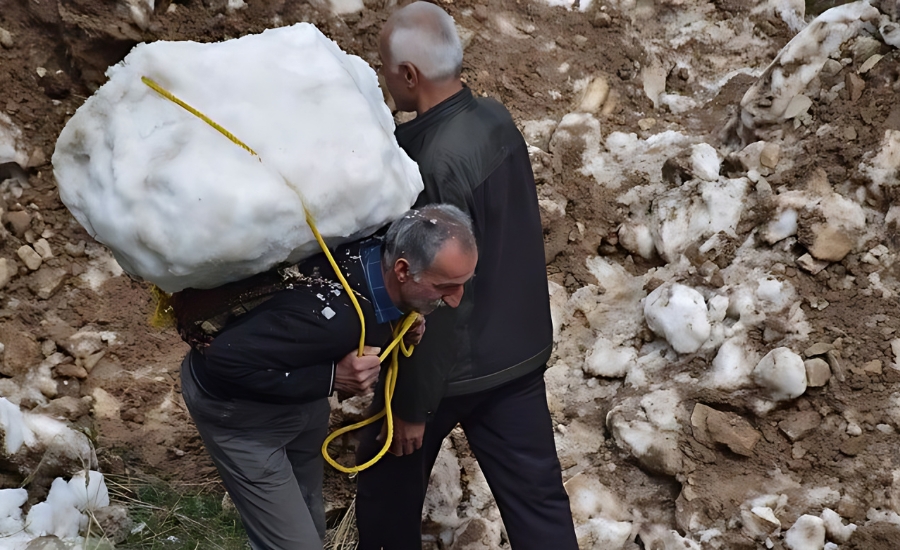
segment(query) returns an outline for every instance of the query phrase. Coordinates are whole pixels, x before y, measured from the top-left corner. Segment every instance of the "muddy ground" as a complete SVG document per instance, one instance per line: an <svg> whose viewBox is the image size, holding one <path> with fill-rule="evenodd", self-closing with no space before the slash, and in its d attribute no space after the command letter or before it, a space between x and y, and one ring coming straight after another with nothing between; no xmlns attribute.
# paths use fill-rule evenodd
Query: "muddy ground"
<svg viewBox="0 0 900 550"><path fill-rule="evenodd" d="M0 181L16 176L26 184L4 184L0 206L5 214L0 256L16 263L13 276L0 293L0 341L4 344L2 377L19 380L58 349L75 358L62 344L80 329L117 334L90 370L74 358L55 366L56 396L93 397L92 408L69 413L70 420L94 433L101 472L144 472L175 482L198 484L214 478L215 472L180 400L178 366L187 348L173 331L149 326L155 303L148 286L103 266L105 255L60 203L49 162L57 135L73 112L104 80L103 72L139 42L159 40L218 41L302 21L311 22L345 49L378 67L376 37L394 2L370 0L361 12L335 16L327 2L254 1L234 10L223 0L158 1L151 11L145 5L81 0L0 0L0 25L12 38L0 48L0 109L22 130L28 162L0 166ZM834 479L853 496L839 512L848 520L864 523L869 506L890 508L892 472L900 466L897 435L874 427L896 424L889 407L900 380L890 343L900 329L897 295L865 296L866 277L877 268L854 252L815 275L788 264L781 275L798 289L811 330L809 343L835 342L847 367L845 379L817 389L759 419L725 393L699 392L691 400L748 416L764 436L751 457L712 451L686 436L681 448L694 464L692 473L674 476L650 472L607 438L591 457L602 482L637 506L672 511L658 520L684 530L687 511L710 519L727 516L743 499L742 484L780 468L802 484ZM728 124L755 77L737 72L716 91L699 85L696 75L716 69L704 65L711 52L701 42L694 45L695 66L666 74L665 90L696 98L702 106L679 113L656 108L643 89L640 69L651 61L641 34L676 23L683 1L644 2L645 14L597 1L586 14L529 0L450 0L442 4L465 30L464 80L476 93L501 99L517 121L559 120L581 100L571 81L600 74L609 82L610 96L597 116L605 134L620 130L645 137L668 128L685 130L724 150L729 146ZM581 149L550 146L550 133L531 138L540 197L565 204L565 215L545 220L549 278L571 292L597 282L584 261L599 254L638 275L664 263L658 257L643 259L619 247L615 231L628 212L616 199L628 186L645 183L636 173L621 189L610 190L581 172ZM814 103L810 112L819 122L855 129L855 139L798 134L793 167L770 177L772 187L803 188L813 170L823 169L831 181L852 180L863 156L877 149L886 129L900 130L900 102L896 101L900 71L897 51L885 48L883 60L868 74L860 94L844 94L828 104ZM739 1L706 2L708 19L719 21L746 20L763 46L745 54L747 67L763 68L795 34L781 18L752 11ZM805 410L832 419L848 409L859 412L860 435L850 438L840 429L820 429L803 440L801 450L779 430L779 423ZM900 548L900 528L884 523L859 529L847 548ZM44 236L55 254L34 274L18 259L17 249ZM352 482L329 473L329 508L341 510L352 493ZM579 421L605 434L608 405L598 397L595 410L582 415ZM748 209L738 230L740 239L764 221L764 213ZM889 193L867 198L870 207L886 213L894 197ZM682 360L686 369L704 370L710 358L702 356ZM17 472L0 472L0 486L11 486L23 481ZM900 239L895 230L882 244L898 252ZM881 278L899 278L897 262ZM842 282L849 274L859 283L848 288ZM690 485L693 499L684 499L683 486ZM560 413L554 420L565 425L570 419ZM883 367L861 368L878 359ZM827 309L811 306L826 299ZM764 342L763 329L752 337Z"/></svg>

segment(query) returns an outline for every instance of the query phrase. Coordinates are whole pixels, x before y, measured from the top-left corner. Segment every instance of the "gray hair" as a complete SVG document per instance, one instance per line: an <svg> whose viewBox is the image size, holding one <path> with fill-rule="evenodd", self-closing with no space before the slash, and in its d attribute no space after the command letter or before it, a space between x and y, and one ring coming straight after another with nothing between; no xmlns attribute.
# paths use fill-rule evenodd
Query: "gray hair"
<svg viewBox="0 0 900 550"><path fill-rule="evenodd" d="M385 236L382 257L383 265L387 267L394 265L398 259L404 258L409 264L411 274L415 276L426 270L431 266L438 251L450 240L456 240L465 252L477 250L470 217L458 208L448 204L431 204L418 209L409 210L399 219L392 223Z"/></svg>
<svg viewBox="0 0 900 550"><path fill-rule="evenodd" d="M419 1L400 9L391 16L391 32L388 45L392 63L397 64L407 62L413 64L428 80L439 81L460 76L463 56L463 51L453 18L437 5Z"/></svg>

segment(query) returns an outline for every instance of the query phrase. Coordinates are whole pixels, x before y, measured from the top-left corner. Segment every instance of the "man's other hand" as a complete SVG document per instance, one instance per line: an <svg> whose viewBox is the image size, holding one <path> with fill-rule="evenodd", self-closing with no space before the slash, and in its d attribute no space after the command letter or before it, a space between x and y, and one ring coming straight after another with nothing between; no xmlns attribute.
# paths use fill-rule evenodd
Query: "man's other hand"
<svg viewBox="0 0 900 550"><path fill-rule="evenodd" d="M406 346L414 346L419 344L425 331L425 327L426 323L424 315L418 315L416 319L404 335L403 341Z"/></svg>
<svg viewBox="0 0 900 550"><path fill-rule="evenodd" d="M421 448L422 444L425 427L425 423L412 423L404 421L394 414L393 419L393 436L391 444L388 451L397 456L409 455ZM386 421L382 426L382 430L376 441L383 441L386 436Z"/></svg>
<svg viewBox="0 0 900 550"><path fill-rule="evenodd" d="M380 361L378 357L381 348L365 346L363 356L358 356L356 351L351 352L338 362L336 366L334 389L340 393L347 393L355 395L365 395L371 393L373 387L377 381L380 369Z"/></svg>

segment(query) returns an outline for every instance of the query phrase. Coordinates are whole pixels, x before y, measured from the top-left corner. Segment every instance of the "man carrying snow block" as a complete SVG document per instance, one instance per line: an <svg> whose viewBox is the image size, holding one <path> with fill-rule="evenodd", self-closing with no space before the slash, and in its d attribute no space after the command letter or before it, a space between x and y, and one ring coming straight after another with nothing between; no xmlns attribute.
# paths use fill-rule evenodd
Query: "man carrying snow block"
<svg viewBox="0 0 900 550"><path fill-rule="evenodd" d="M536 188L525 141L503 105L488 98L477 98L460 82L462 50L452 17L435 5L417 1L393 13L381 33L380 52L386 84L399 110L417 112L417 118L398 127L395 134L401 147L419 164L425 187L416 204L451 203L472 215L480 257L477 273L457 310L441 310L429 317L427 333L411 358L402 358L393 401L394 431L392 451L400 456L386 456L358 476L357 516L361 550L420 550L422 508L431 470L445 437L460 423L498 504L513 550L577 549L574 526L556 452L543 375L552 347L552 331L542 232ZM361 436L357 462L369 459L380 448L378 423Z"/></svg>
<svg viewBox="0 0 900 550"><path fill-rule="evenodd" d="M379 349L391 340L391 323L410 310L426 315L440 305L456 307L463 297L463 286L473 274L477 259L477 249L468 216L450 205L433 205L410 211L392 224L383 239L372 238L337 247L334 256L350 285L358 294L366 323L366 355L356 356L361 329L358 315L324 255L317 255L287 270L265 273L212 290L186 290L176 294L173 301L180 331L193 346L181 366L182 393L188 409L238 511L255 550L321 549L326 527L322 491L323 462L320 450L328 428L329 408L327 397L335 391L359 395L370 393L379 375ZM421 331L407 343L416 344Z"/></svg>

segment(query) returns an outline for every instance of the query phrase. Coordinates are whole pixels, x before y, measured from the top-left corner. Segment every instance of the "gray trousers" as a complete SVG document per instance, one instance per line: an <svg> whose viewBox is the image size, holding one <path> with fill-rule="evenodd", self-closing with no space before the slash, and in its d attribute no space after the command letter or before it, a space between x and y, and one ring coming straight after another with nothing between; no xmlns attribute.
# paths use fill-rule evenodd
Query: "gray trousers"
<svg viewBox="0 0 900 550"><path fill-rule="evenodd" d="M326 398L300 405L280 405L241 400L222 400L209 395L200 388L190 370L188 354L181 366L182 395L206 447L239 513L254 550L322 550L325 531L325 518L322 488L323 480L323 460L319 451L327 432L330 408Z"/></svg>

